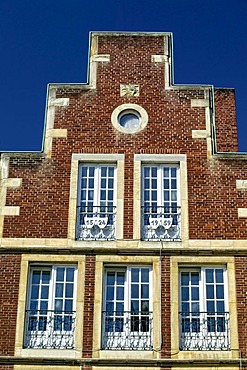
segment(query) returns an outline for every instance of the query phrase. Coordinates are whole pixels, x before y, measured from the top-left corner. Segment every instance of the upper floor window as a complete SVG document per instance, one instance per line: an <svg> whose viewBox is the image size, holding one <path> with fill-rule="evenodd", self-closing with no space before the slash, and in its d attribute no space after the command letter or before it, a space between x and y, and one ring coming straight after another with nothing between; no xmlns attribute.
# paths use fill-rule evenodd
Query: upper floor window
<svg viewBox="0 0 247 370"><path fill-rule="evenodd" d="M115 239L116 213L116 165L99 165L89 164L87 165L81 165L79 169L78 203L77 212L77 234L76 236L78 240L108 240Z"/></svg>
<svg viewBox="0 0 247 370"><path fill-rule="evenodd" d="M151 267L128 266L126 267L110 267L105 269L104 288L104 297L102 321L102 348L105 349L152 350L152 309L151 294L152 272Z"/></svg>
<svg viewBox="0 0 247 370"><path fill-rule="evenodd" d="M226 269L223 267L204 267L200 268L181 269L180 274L180 350L230 350L229 325L229 313L227 310L227 300Z"/></svg>
<svg viewBox="0 0 247 370"><path fill-rule="evenodd" d="M179 165L163 164L161 165L144 165L142 169L142 240L178 240L181 238L180 201L179 176Z"/></svg>
<svg viewBox="0 0 247 370"><path fill-rule="evenodd" d="M27 298L27 305L25 323L25 341L24 346L28 348L74 348L75 316L75 290L76 272L77 270L75 266L34 266L30 268L29 285L29 290Z"/></svg>

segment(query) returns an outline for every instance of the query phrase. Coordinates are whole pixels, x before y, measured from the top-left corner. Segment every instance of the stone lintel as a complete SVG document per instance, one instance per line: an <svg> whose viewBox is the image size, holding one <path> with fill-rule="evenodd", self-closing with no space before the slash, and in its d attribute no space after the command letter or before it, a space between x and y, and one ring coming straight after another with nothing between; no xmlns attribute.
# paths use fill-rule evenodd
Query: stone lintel
<svg viewBox="0 0 247 370"><path fill-rule="evenodd" d="M239 189L247 189L247 180L236 180L236 188Z"/></svg>
<svg viewBox="0 0 247 370"><path fill-rule="evenodd" d="M20 214L20 207L18 206L0 206L0 216L16 216Z"/></svg>
<svg viewBox="0 0 247 370"><path fill-rule="evenodd" d="M238 208L238 217L241 218L247 218L247 208Z"/></svg>
<svg viewBox="0 0 247 370"><path fill-rule="evenodd" d="M92 57L92 61L95 62L110 62L110 55L93 55Z"/></svg>
<svg viewBox="0 0 247 370"><path fill-rule="evenodd" d="M159 63L163 63L168 62L168 57L165 55L152 55L151 58L151 62Z"/></svg>
<svg viewBox="0 0 247 370"><path fill-rule="evenodd" d="M191 107L205 107L205 108L209 107L209 100L207 99L191 99Z"/></svg>
<svg viewBox="0 0 247 370"><path fill-rule="evenodd" d="M67 129L48 129L47 132L47 137L58 138L67 138Z"/></svg>
<svg viewBox="0 0 247 370"><path fill-rule="evenodd" d="M207 131L208 130L192 130L192 138L205 138L209 137L209 135Z"/></svg>

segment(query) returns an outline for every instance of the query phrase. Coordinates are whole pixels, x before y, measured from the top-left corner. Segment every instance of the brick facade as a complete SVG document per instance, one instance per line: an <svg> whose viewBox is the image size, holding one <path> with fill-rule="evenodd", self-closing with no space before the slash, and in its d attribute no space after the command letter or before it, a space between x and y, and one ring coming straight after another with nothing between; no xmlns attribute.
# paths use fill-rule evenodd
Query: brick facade
<svg viewBox="0 0 247 370"><path fill-rule="evenodd" d="M183 367L206 368L210 357L210 365L225 369L228 365L224 359L231 358L232 370L238 367L238 361L231 351L239 349L247 362L246 320L245 299L246 294L247 218L239 216L239 210L247 209L247 187L237 188L236 180L247 180L247 156L236 154L238 148L234 89L214 89L210 86L185 86L173 85L171 73L172 67L171 34L93 34L92 39L90 81L87 85L50 85L47 108L47 131L64 130L68 135L47 136L42 153L5 153L2 158L9 157L8 179L23 179L20 188L8 186L0 204L9 207L20 206L19 215L0 214L4 222L1 243L5 252L0 261L1 298L0 311L1 332L0 341L0 356L14 356L16 347L22 357L28 359L36 351L15 342L17 312L21 318L25 298L18 296L20 271L20 262L33 254L45 255L42 265L68 263L78 255L86 257L82 270L85 281L78 280L78 288L84 287L82 329L83 335L73 356L65 357L69 368L75 366L94 370L109 366L137 369L141 365L147 368L168 369ZM197 269L205 265L218 265L226 267L231 264L231 258L235 257L237 311L240 331L231 343L239 343L239 348L231 348L223 358L218 350L204 357L192 352L191 357L172 342L174 337L171 332L171 300L179 308L179 286L171 286L171 261L173 257L178 258L178 266ZM104 297L99 298L95 293L104 283L104 279L95 282L97 260L99 256L102 270L107 266L123 269L127 266L153 266L159 257L161 274L158 278L161 284L160 297L153 285L156 308L160 303L161 317L156 318L158 310L154 311L155 331L158 326L160 333L152 332L152 341L162 336L153 351L107 351L103 351L101 342L96 346L98 332L103 330L104 324L94 319L101 316L95 307L102 309ZM73 178L74 155L84 154L111 155L119 154L124 155L124 168L120 182L124 189L122 230L124 237L113 241L76 240L76 230L70 230L71 220L76 218L76 200L73 191L78 179ZM140 234L136 240L135 221L139 216L134 206L141 195L136 190L135 155L152 155L148 163L156 163L157 158L184 157L187 171L181 181L181 205L185 227L181 239L176 241L143 241ZM149 121L143 130L130 134L117 129L112 123L112 111L124 104L135 104L146 110ZM122 84L139 86L139 94L122 96L119 89ZM43 347L39 353L38 365L43 366L42 357L47 360L47 353ZM19 286L29 288L28 271ZM55 106L54 122L49 110L54 102ZM182 256L191 256L191 263L183 260ZM235 297L227 297L232 307ZM2 189L6 179L2 170ZM53 351L57 364L62 355L57 356ZM68 104L62 104L63 99L70 99ZM70 256L70 260L66 261L65 255ZM30 257L29 265L35 261ZM184 212L188 208L188 218ZM12 365L2 367L10 369ZM237 318L230 317L230 322ZM81 332L77 329L78 338Z"/></svg>

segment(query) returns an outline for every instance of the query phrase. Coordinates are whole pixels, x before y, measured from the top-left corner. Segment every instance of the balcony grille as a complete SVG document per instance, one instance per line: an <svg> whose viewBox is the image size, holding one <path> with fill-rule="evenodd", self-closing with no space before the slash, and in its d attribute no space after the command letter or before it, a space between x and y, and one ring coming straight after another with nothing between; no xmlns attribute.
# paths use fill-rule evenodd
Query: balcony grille
<svg viewBox="0 0 247 370"><path fill-rule="evenodd" d="M181 207L175 206L167 206L163 207L159 206L146 206L146 205L142 207L142 240L151 241L163 240L168 241L175 241L181 239Z"/></svg>
<svg viewBox="0 0 247 370"><path fill-rule="evenodd" d="M70 311L26 310L25 319L25 340L24 344L25 348L49 348L70 349L74 348L75 316L76 318L75 311Z"/></svg>
<svg viewBox="0 0 247 370"><path fill-rule="evenodd" d="M103 206L81 206L77 207L77 219L76 240L115 240L116 210L116 206Z"/></svg>
<svg viewBox="0 0 247 370"><path fill-rule="evenodd" d="M179 313L180 325L180 349L185 351L188 350L230 350L229 322L229 313L227 312L210 313L204 312L187 312Z"/></svg>
<svg viewBox="0 0 247 370"><path fill-rule="evenodd" d="M102 340L102 349L107 350L152 350L152 343L153 321L152 312L135 312L123 311L119 312L115 311L108 312L104 311L102 314L103 331Z"/></svg>

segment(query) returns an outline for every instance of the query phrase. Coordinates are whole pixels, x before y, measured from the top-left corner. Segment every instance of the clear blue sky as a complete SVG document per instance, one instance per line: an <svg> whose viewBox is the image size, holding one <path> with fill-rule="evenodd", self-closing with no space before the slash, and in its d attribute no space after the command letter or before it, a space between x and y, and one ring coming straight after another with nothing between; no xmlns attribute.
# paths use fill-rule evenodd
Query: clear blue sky
<svg viewBox="0 0 247 370"><path fill-rule="evenodd" d="M100 0L90 1L82 0L0 0L0 48L1 52L0 63L0 150L29 151L41 149L47 83L86 82L87 71L88 37L90 31L145 31L174 32L175 84L212 84L218 87L232 87L236 88L237 113L240 151L247 151L247 0Z"/></svg>

